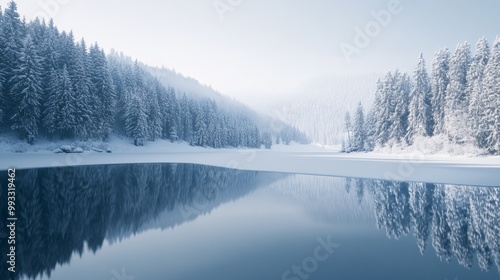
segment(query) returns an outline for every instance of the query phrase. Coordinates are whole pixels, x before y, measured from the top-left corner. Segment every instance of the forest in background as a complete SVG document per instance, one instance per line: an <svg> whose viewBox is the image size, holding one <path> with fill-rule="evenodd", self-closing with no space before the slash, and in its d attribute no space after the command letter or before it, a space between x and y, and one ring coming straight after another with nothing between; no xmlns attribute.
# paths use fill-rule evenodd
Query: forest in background
<svg viewBox="0 0 500 280"><path fill-rule="evenodd" d="M72 32L59 31L52 21L46 23L37 19L29 22L20 19L15 2L11 1L4 11L0 11L0 132L16 131L20 138L31 144L41 137L50 139L107 140L112 133L129 136L137 146L141 146L147 141L159 139L169 139L173 142L183 140L193 145L217 148L232 147L270 148L275 140L288 144L292 141L307 143L307 138L295 128L282 124L275 130L259 123L249 110L222 108L211 98L190 98L159 81L139 62L132 62L115 55L107 56L97 43L88 47L84 39L76 42Z"/></svg>

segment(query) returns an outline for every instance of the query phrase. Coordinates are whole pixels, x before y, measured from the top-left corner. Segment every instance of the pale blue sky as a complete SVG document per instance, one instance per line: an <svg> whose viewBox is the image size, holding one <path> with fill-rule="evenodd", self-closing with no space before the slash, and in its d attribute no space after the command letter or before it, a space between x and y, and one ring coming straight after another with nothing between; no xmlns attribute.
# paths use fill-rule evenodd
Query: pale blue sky
<svg viewBox="0 0 500 280"><path fill-rule="evenodd" d="M424 52L428 65L435 51L445 47L454 48L458 42L469 41L473 46L480 37L486 36L491 43L500 32L500 1L430 0L365 0L359 1L337 0L219 0L219 3L233 3L232 10L224 13L224 21L213 7L217 0L173 0L161 1L145 0L139 1L117 0L43 0L34 1L18 0L19 12L29 20L35 15L52 15L57 26L64 30L73 30L77 38L85 37L88 43L96 41L107 50L114 48L148 64L171 68L211 85L225 94L246 100L271 94L287 94L313 77L365 73L381 73L397 67L407 71L412 71L420 52ZM374 20L372 11L388 10L391 1L399 2L398 11L386 26L373 31L377 35L348 62L340 49L341 42L354 45L355 27L364 29L369 22ZM50 3L51 9L43 9L44 3ZM9 0L0 0L3 9Z"/></svg>

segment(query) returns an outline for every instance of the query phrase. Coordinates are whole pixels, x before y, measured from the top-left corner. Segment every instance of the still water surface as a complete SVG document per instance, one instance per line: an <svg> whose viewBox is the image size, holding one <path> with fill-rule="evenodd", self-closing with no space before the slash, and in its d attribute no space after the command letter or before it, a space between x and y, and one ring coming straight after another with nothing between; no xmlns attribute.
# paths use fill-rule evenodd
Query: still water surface
<svg viewBox="0 0 500 280"><path fill-rule="evenodd" d="M8 273L6 263L7 230L0 230L2 259L0 279L93 279L119 280L164 279L198 280L281 279L299 280L309 279L500 279L500 187L483 187L314 176L231 170L215 167L184 164L135 164L18 170L16 179L18 209L16 274ZM0 208L2 221L7 214L4 206ZM7 177L2 173L0 182L7 182ZM1 205L8 205L3 194Z"/></svg>

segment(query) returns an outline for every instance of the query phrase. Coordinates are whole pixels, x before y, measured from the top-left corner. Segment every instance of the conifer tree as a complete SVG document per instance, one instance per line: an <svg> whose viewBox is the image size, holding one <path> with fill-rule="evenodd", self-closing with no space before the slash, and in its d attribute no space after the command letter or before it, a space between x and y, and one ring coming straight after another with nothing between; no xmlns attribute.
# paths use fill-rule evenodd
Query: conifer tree
<svg viewBox="0 0 500 280"><path fill-rule="evenodd" d="M347 151L351 151L352 147L352 141L353 141L351 136L352 134L352 125L350 113L351 112L347 111L344 118L344 125L345 131L347 135L346 150Z"/></svg>
<svg viewBox="0 0 500 280"><path fill-rule="evenodd" d="M92 98L93 102L93 115L92 122L94 123L95 133L97 135L104 140L108 139L112 129L113 121L113 116L115 112L116 98L117 100L115 88L107 60L103 50L102 51L96 43L90 48L89 57L89 64L90 86L91 93L94 98ZM152 96L152 101L157 102L155 96Z"/></svg>
<svg viewBox="0 0 500 280"><path fill-rule="evenodd" d="M446 92L449 82L449 72L450 54L447 48L435 53L435 57L432 63L431 82L432 95L431 106L432 104L433 120L434 124L433 129L433 135L443 134L445 132L444 128L445 116L445 108L444 108L446 97Z"/></svg>
<svg viewBox="0 0 500 280"><path fill-rule="evenodd" d="M2 25L0 36L0 67L4 81L2 85L4 106L3 108L3 116L5 121L10 121L10 118L14 112L13 111L15 104L14 100L10 99L9 95L12 91L13 84L12 83L12 78L15 74L14 72L20 60L21 50L23 47L23 37L25 39L26 29L21 20L17 9L17 5L14 1L10 1L2 17L1 25Z"/></svg>
<svg viewBox="0 0 500 280"><path fill-rule="evenodd" d="M430 136L432 128L432 120L430 102L431 91L429 79L426 68L423 54L421 54L419 60L417 67L414 73L414 84L411 92L410 99L409 114L408 125L407 140L411 145L416 136Z"/></svg>
<svg viewBox="0 0 500 280"><path fill-rule="evenodd" d="M374 110L372 109L367 115L365 119L366 119L365 124L365 129L366 137L364 150L367 151L372 151L375 147L375 123Z"/></svg>
<svg viewBox="0 0 500 280"><path fill-rule="evenodd" d="M469 99L467 95L467 73L470 66L471 56L470 51L470 47L468 43L459 44L455 52L450 61L450 73L449 71L450 81L447 88L445 107L445 130L451 142L460 144L467 141L470 134L467 128L463 125L463 121L467 119L467 115Z"/></svg>
<svg viewBox="0 0 500 280"><path fill-rule="evenodd" d="M389 140L400 142L404 142L408 127L409 103L409 99L411 88L410 79L406 73L400 73L397 69L393 76L390 94L390 110L389 121L392 125L388 126L389 131L388 136Z"/></svg>
<svg viewBox="0 0 500 280"><path fill-rule="evenodd" d="M500 154L500 36L498 36L492 48L490 57L486 66L484 74L482 101L484 113L481 116L479 128L482 138L484 136L485 146L488 152L492 154Z"/></svg>
<svg viewBox="0 0 500 280"><path fill-rule="evenodd" d="M353 134L353 141L352 148L356 151L363 151L365 146L366 135L365 130L365 124L363 108L361 102L359 102L356 111L354 119Z"/></svg>
<svg viewBox="0 0 500 280"><path fill-rule="evenodd" d="M127 134L134 140L134 145L139 146L143 146L147 136L147 116L145 107L143 103L143 94L142 90L136 89L135 93L128 93L130 95L128 107L126 113L126 126Z"/></svg>
<svg viewBox="0 0 500 280"><path fill-rule="evenodd" d="M470 104L469 102L467 124L472 134L471 136L475 139L475 144L481 148L485 147L485 134L480 129L480 122L483 116L485 104L482 103L483 85L484 74L490 55L490 48L488 42L484 36L478 42L476 45L476 50L474 58L472 60L470 68L467 74L467 94L470 98Z"/></svg>
<svg viewBox="0 0 500 280"><path fill-rule="evenodd" d="M207 143L207 129L205 121L206 117L205 116L205 111L202 106L198 104L195 117L194 130L195 128L194 143L197 146L205 146Z"/></svg>
<svg viewBox="0 0 500 280"><path fill-rule="evenodd" d="M42 72L41 60L36 51L35 46L30 35L28 35L21 50L19 63L14 70L14 74L9 82L12 86L10 96L16 105L11 118L12 124L12 129L20 131L23 137L29 144L33 144L38 135L39 127L39 120L41 113L40 104L42 92L41 83L41 70Z"/></svg>
<svg viewBox="0 0 500 280"><path fill-rule="evenodd" d="M59 78L53 86L53 92L51 95L54 101L49 101L50 106L48 106L46 110L52 112L46 115L49 116L54 113L55 117L50 119L55 120L55 129L60 132L61 139L68 137L74 137L75 131L78 127L75 104L77 102L70 77L66 66L64 65Z"/></svg>
<svg viewBox="0 0 500 280"><path fill-rule="evenodd" d="M100 107L96 104L95 94L90 92L90 76L88 72L89 66L88 55L86 45L84 39L78 44L71 46L70 54L72 63L69 65L73 66L68 70L73 87L74 95L76 100L75 107L75 115L77 127L75 130L77 136L82 139L87 139L96 135L98 128L92 115L100 111Z"/></svg>
<svg viewBox="0 0 500 280"><path fill-rule="evenodd" d="M261 139L262 137L262 143L265 147L267 149L271 149L272 145L272 136L270 132L268 131L267 131L263 133Z"/></svg>

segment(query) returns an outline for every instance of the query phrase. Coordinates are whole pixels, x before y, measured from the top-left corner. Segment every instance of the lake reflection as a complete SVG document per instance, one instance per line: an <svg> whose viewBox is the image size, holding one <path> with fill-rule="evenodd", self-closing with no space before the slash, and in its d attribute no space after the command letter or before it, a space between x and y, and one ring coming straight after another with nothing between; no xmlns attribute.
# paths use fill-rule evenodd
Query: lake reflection
<svg viewBox="0 0 500 280"><path fill-rule="evenodd" d="M500 187L479 187L296 175L231 170L215 167L181 164L90 166L28 170L17 170L17 213L18 217L16 274L6 273L6 230L1 231L2 268L0 279L119 279L128 275L140 279L426 279L498 279L500 264ZM311 259L319 241L328 238L340 245L323 262ZM6 216L6 207L0 207L3 221ZM8 181L4 171L0 177L0 182ZM3 193L1 205L7 205Z"/></svg>

